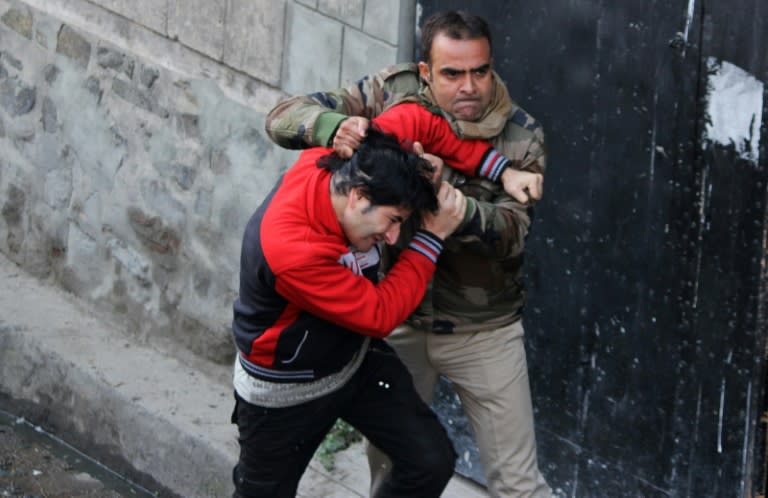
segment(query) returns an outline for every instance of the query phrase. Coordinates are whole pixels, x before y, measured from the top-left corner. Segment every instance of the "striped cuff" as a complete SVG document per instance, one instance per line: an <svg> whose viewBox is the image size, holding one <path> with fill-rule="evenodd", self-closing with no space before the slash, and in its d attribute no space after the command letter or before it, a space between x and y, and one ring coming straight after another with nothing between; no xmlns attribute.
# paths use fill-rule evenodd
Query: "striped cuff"
<svg viewBox="0 0 768 498"><path fill-rule="evenodd" d="M436 264L439 256L442 251L443 247L441 239L426 230L419 229L409 244L409 248L413 249L422 254Z"/></svg>
<svg viewBox="0 0 768 498"><path fill-rule="evenodd" d="M497 181L506 167L510 166L510 161L503 155L491 147L485 154L477 171L477 176L485 177L492 181Z"/></svg>

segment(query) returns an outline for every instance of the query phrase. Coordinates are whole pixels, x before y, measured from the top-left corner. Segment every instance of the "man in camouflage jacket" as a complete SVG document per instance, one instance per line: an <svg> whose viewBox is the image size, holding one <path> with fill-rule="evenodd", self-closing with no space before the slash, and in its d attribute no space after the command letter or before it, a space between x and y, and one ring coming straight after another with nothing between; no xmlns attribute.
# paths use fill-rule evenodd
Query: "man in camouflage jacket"
<svg viewBox="0 0 768 498"><path fill-rule="evenodd" d="M448 120L458 137L486 139L512 162L512 167L525 176L513 198L498 185L481 178L467 178L446 169L445 176L467 196L467 211L461 226L447 239L430 290L410 319L387 338L412 372L418 392L430 403L439 374L451 380L475 433L490 495L501 497L544 497L552 494L538 468L531 400L521 321L525 295L520 275L525 238L530 225L529 203L541 196L541 182L545 167L544 133L539 123L509 98L505 85L491 68L490 35L486 22L478 17L454 11L433 15L422 27L422 51L427 60L417 64L400 64L363 78L347 88L294 97L282 102L269 113L266 126L269 136L282 147L333 146L341 156L350 154L364 134L369 120L391 106L405 102L418 102ZM374 490L386 468L380 454L369 452Z"/></svg>

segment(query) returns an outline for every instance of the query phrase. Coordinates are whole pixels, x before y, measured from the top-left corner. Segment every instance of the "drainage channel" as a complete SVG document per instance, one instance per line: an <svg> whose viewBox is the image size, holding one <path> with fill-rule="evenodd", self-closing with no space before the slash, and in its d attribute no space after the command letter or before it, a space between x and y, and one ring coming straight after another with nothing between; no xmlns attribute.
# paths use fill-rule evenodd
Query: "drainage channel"
<svg viewBox="0 0 768 498"><path fill-rule="evenodd" d="M0 497L30 496L39 497L53 496L62 497L122 498L126 497L137 498L154 497L158 495L132 482L55 436L19 417L0 409Z"/></svg>

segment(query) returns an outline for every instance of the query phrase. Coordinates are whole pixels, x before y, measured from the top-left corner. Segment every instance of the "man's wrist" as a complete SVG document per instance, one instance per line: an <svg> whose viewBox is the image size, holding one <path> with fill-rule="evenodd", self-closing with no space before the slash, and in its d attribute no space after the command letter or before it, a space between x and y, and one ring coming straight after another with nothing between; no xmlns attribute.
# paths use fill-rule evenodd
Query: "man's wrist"
<svg viewBox="0 0 768 498"><path fill-rule="evenodd" d="M422 254L436 264L438 258L443 248L443 238L427 229L420 228L409 243L408 247Z"/></svg>
<svg viewBox="0 0 768 498"><path fill-rule="evenodd" d="M483 158L477 172L478 176L484 177L495 182L500 182L503 173L511 164L510 160L500 153L495 148L490 147Z"/></svg>
<svg viewBox="0 0 768 498"><path fill-rule="evenodd" d="M508 165L502 172L499 179L500 183L504 184L508 180L510 176L515 174L515 171L519 171L521 170L516 170L511 167L511 165Z"/></svg>
<svg viewBox="0 0 768 498"><path fill-rule="evenodd" d="M331 147L333 139L338 128L343 121L349 117L346 115L334 112L324 112L317 118L313 134L313 140L316 145L324 147Z"/></svg>
<svg viewBox="0 0 768 498"><path fill-rule="evenodd" d="M458 226L454 231L453 234L458 234L467 226L477 210L477 201L473 198L465 195L466 201L466 207L463 219Z"/></svg>

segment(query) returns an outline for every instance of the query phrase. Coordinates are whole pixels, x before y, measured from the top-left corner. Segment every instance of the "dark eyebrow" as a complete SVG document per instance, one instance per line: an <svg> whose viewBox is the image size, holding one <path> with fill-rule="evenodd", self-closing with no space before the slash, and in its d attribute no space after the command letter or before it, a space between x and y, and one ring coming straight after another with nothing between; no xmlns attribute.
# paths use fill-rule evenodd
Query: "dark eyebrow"
<svg viewBox="0 0 768 498"><path fill-rule="evenodd" d="M440 69L440 73L442 74L457 75L463 74L466 72L463 70L461 70L449 67L445 67Z"/></svg>
<svg viewBox="0 0 768 498"><path fill-rule="evenodd" d="M444 67L440 69L440 73L444 74L457 75L463 74L467 72L466 70L462 70L450 67ZM484 72L489 70L491 66L490 62L474 68L471 68L467 71L472 72Z"/></svg>

